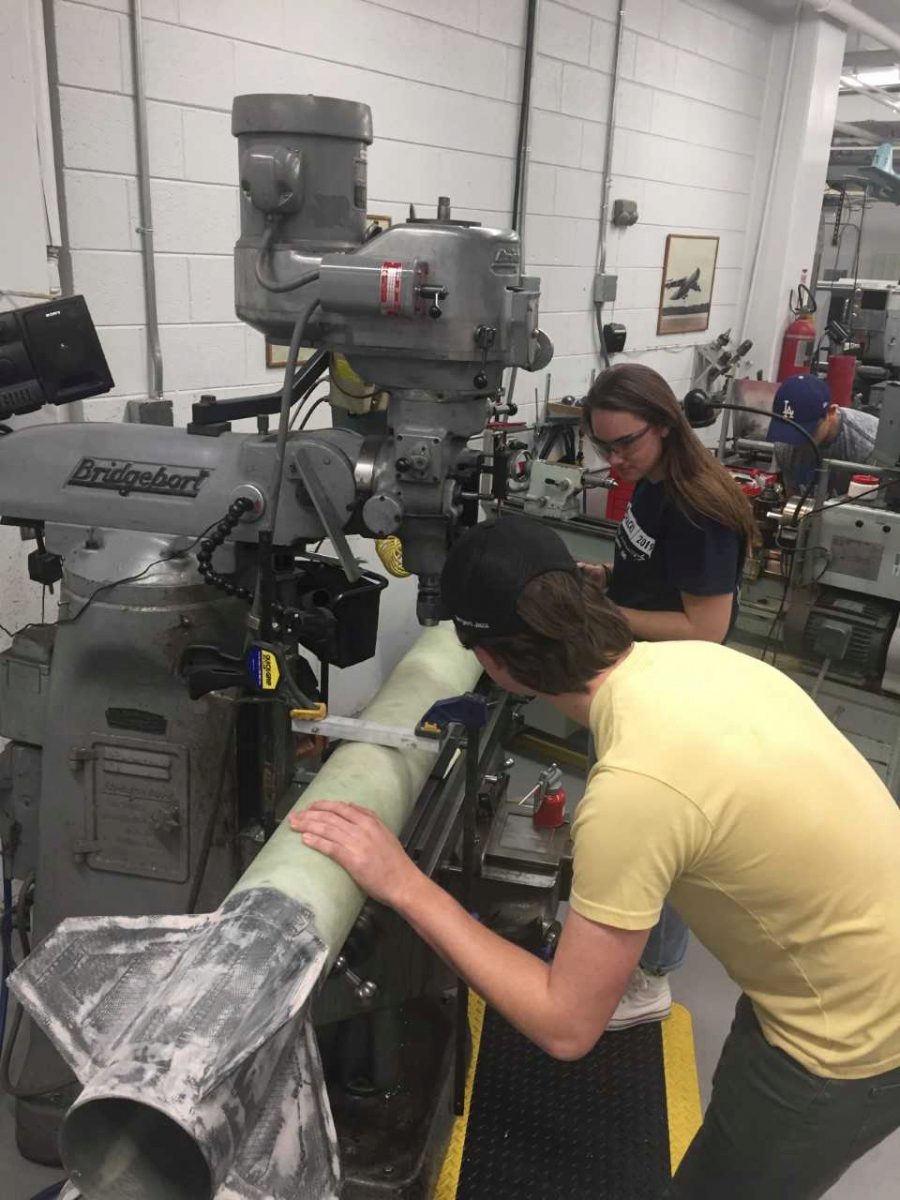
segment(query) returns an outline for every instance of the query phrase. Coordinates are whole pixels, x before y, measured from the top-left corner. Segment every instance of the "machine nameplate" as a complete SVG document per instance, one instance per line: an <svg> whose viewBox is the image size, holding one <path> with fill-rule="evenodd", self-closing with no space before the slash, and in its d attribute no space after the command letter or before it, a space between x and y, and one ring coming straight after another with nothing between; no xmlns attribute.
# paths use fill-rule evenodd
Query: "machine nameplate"
<svg viewBox="0 0 900 1200"><path fill-rule="evenodd" d="M136 493L192 499L197 497L201 488L212 473L212 469L139 461L89 457L83 457L67 481L67 486L113 491L123 497Z"/></svg>
<svg viewBox="0 0 900 1200"><path fill-rule="evenodd" d="M110 707L106 711L107 724L111 727L141 733L148 733L162 736L166 735L168 722L163 715L139 709Z"/></svg>
<svg viewBox="0 0 900 1200"><path fill-rule="evenodd" d="M93 869L183 883L189 874L189 761L187 748L175 743L110 737L94 740L88 764L87 792L89 808L88 827L91 850L86 860Z"/></svg>
<svg viewBox="0 0 900 1200"><path fill-rule="evenodd" d="M829 565L830 569L841 574L875 582L879 577L883 550L880 545L861 539L843 536L834 536L831 543Z"/></svg>

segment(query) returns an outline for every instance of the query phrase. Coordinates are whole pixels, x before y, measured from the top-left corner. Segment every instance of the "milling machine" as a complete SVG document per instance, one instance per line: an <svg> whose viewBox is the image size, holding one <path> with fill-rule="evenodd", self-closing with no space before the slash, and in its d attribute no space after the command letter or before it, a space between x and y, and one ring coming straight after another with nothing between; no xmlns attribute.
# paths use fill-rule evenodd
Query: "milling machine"
<svg viewBox="0 0 900 1200"><path fill-rule="evenodd" d="M418 621L430 627L440 618L438 582L446 550L461 527L476 520L482 456L467 445L483 428L507 366L535 370L548 363L553 348L538 327L539 280L523 275L517 235L453 219L445 201L436 219L412 219L383 233L366 230L366 150L373 137L367 105L313 96L237 96L232 115L239 156L241 235L234 254L237 315L290 350L281 394L199 403L189 429L90 422L24 427L0 437L0 515L38 534L30 575L45 586L61 583L59 621L21 629L0 657L0 733L10 740L0 760L0 821L6 873L24 881L15 915L19 936L43 940L67 918L92 935L114 914L132 933L155 914L202 914L219 905L296 797L293 722L324 717L329 666L350 667L375 654L381 577L360 568L347 537L400 538L404 568L418 577ZM361 909L362 896L326 877L341 897L333 936L309 942L336 969L315 995L316 1021L344 1165L343 1197L425 1196L445 1137L453 1028L446 1001L456 981L411 932L385 914ZM489 695L489 719L466 768L456 762L465 731L451 720L435 760L416 758L424 784L393 817L412 852L504 931L540 945L555 918L566 830L534 831L506 801L503 741L515 712ZM106 391L113 385L83 301L73 298L13 314L0 327L5 350L0 412L9 415ZM70 1065L82 1061L47 1020L39 1028L17 1010L2 1059L5 1084L16 1096L20 1151L38 1161L56 1162L59 1121L80 1090ZM134 1197L211 1196L229 1168L218 1141L213 1162L185 1149L181 1182L159 1183L167 1163L127 1167ZM292 415L340 355L338 395L349 376L388 398L386 404L335 408L332 428L292 431ZM76 1150L87 1200L126 1193L84 1167L84 1136ZM278 412L278 432L236 433L231 420ZM63 970L42 982L62 1011L75 992L53 991ZM238 1139L257 1111L242 1095ZM311 548L325 539L335 551L329 558ZM361 986L373 969L381 982L375 990ZM87 1152L104 1139L91 1127ZM301 346L316 352L300 367ZM399 1122L405 1137L384 1137Z"/></svg>

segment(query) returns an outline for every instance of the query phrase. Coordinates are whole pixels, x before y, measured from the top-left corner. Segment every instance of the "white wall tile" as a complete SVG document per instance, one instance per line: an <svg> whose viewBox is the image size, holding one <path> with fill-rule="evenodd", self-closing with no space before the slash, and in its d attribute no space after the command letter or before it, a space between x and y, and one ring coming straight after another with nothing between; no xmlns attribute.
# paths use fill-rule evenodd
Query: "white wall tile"
<svg viewBox="0 0 900 1200"><path fill-rule="evenodd" d="M609 24L615 21L619 5L618 0L562 0L566 6L593 17L601 18Z"/></svg>
<svg viewBox="0 0 900 1200"><path fill-rule="evenodd" d="M635 54L633 71L630 76L635 81L672 92L676 85L675 81L678 59L678 51L675 46L648 37L638 36L635 40Z"/></svg>
<svg viewBox="0 0 900 1200"><path fill-rule="evenodd" d="M554 361L572 355L583 355L592 348L594 320L593 313L582 309L568 312L542 314L541 323L542 327L554 343Z"/></svg>
<svg viewBox="0 0 900 1200"><path fill-rule="evenodd" d="M537 38L542 53L573 63L588 64L590 56L591 34L591 16L550 0L543 0L539 7Z"/></svg>
<svg viewBox="0 0 900 1200"><path fill-rule="evenodd" d="M75 289L86 296L94 322L98 325L142 325L145 320L142 258L139 252L74 251L72 257ZM155 255L155 261L159 318L161 322L184 322L190 320L186 259L177 256Z"/></svg>
<svg viewBox="0 0 900 1200"><path fill-rule="evenodd" d="M156 247L160 252L231 254L239 232L238 203L238 191L236 187L154 180L151 187Z"/></svg>
<svg viewBox="0 0 900 1200"><path fill-rule="evenodd" d="M664 34L668 37L668 27L662 28L662 20L663 0L638 0L638 2L629 4L626 8L626 14L625 19L627 27L653 38L657 38Z"/></svg>
<svg viewBox="0 0 900 1200"><path fill-rule="evenodd" d="M279 45L284 39L283 5L280 0L180 0L180 22L183 26L211 32L240 40Z"/></svg>
<svg viewBox="0 0 900 1200"><path fill-rule="evenodd" d="M532 83L532 102L534 107L551 111L558 111L561 105L562 91L563 64L560 60L548 57L542 54L536 54Z"/></svg>
<svg viewBox="0 0 900 1200"><path fill-rule="evenodd" d="M98 327L98 333L115 385L109 396L113 397L127 395L147 395L147 358L145 332L141 326L116 326L112 327ZM96 407L92 401L84 407L89 414Z"/></svg>
<svg viewBox="0 0 900 1200"><path fill-rule="evenodd" d="M166 372L166 387L175 390L200 389L214 391L221 386L243 381L247 373L244 332L247 327L237 322L229 325L207 325L195 324L162 326L160 332L160 337Z"/></svg>
<svg viewBox="0 0 900 1200"><path fill-rule="evenodd" d="M178 0L143 0L142 6L144 18L171 21L178 21ZM74 0L74 2L121 13L128 14L130 7L130 0Z"/></svg>
<svg viewBox="0 0 900 1200"><path fill-rule="evenodd" d="M385 74L395 64L395 73L475 94L504 98L506 89L505 65L498 71L498 44L473 34L365 3L361 0L330 0L326 6L318 0L292 0L285 12L285 48L318 57L365 67L377 62Z"/></svg>
<svg viewBox="0 0 900 1200"><path fill-rule="evenodd" d="M478 32L484 36L518 46L523 45L525 37L526 7L527 0L480 0L480 9L478 25ZM453 12L440 0L441 8Z"/></svg>
<svg viewBox="0 0 900 1200"><path fill-rule="evenodd" d="M602 174L595 172L563 168L557 169L555 208L556 215L571 217L598 218L602 196Z"/></svg>
<svg viewBox="0 0 900 1200"><path fill-rule="evenodd" d="M606 74L573 64L565 64L563 70L561 111L566 114L595 121L604 121L608 115L609 101L610 77Z"/></svg>
<svg viewBox="0 0 900 1200"><path fill-rule="evenodd" d="M526 202L528 211L535 214L552 215L555 211L557 180L557 168L549 165L531 162L529 164L526 195Z"/></svg>
<svg viewBox="0 0 900 1200"><path fill-rule="evenodd" d="M454 0L453 5L448 5L445 0L371 0L374 4L459 29L486 34L485 30L479 28L480 19L479 6L482 10L486 7L477 0ZM497 20L502 30L502 15ZM507 6L500 4L501 12Z"/></svg>
<svg viewBox="0 0 900 1200"><path fill-rule="evenodd" d="M134 228L137 223L137 209L133 192L134 181L121 176L65 170L65 198L67 207L70 246L74 249L100 249L125 250L138 248L138 237Z"/></svg>
<svg viewBox="0 0 900 1200"><path fill-rule="evenodd" d="M188 260L190 291L191 321L212 323L225 323L235 320L234 267L232 256L205 257L193 255Z"/></svg>
<svg viewBox="0 0 900 1200"><path fill-rule="evenodd" d="M231 135L231 115L207 110L185 109L183 116L184 160L184 177L190 180L234 185L238 178L238 151L237 140Z"/></svg>
<svg viewBox="0 0 900 1200"><path fill-rule="evenodd" d="M525 237L529 263L538 269L544 265L583 266L585 259L593 260L599 221L591 220L533 215L528 215L525 224Z"/></svg>
<svg viewBox="0 0 900 1200"><path fill-rule="evenodd" d="M147 105L148 123L148 151L151 176L175 179L183 178L185 174L185 161L182 110L173 105L150 101Z"/></svg>
<svg viewBox="0 0 900 1200"><path fill-rule="evenodd" d="M84 294L96 325L142 325L145 319L143 291L143 272L141 255L135 252L72 251L73 279L75 290Z"/></svg>
<svg viewBox="0 0 900 1200"><path fill-rule="evenodd" d="M125 90L128 74L122 51L121 34L123 29L127 34L127 23L124 17L116 13L59 0L56 7L56 34L58 53L60 83L118 92Z"/></svg>
<svg viewBox="0 0 900 1200"><path fill-rule="evenodd" d="M635 131L649 132L652 127L652 118L654 99L653 89L625 80L621 80L617 108L617 124L623 128Z"/></svg>
<svg viewBox="0 0 900 1200"><path fill-rule="evenodd" d="M581 165L582 149L582 122L574 118L538 110L532 114L530 126L531 156L533 161L568 166L577 166Z"/></svg>
<svg viewBox="0 0 900 1200"><path fill-rule="evenodd" d="M388 138L511 156L514 150L518 113L511 103L400 78L265 47L236 45L236 92L273 91L308 92L361 100L372 109L375 143L370 153L375 156L380 139Z"/></svg>
<svg viewBox="0 0 900 1200"><path fill-rule="evenodd" d="M580 166L585 169L595 171L602 171L604 167L607 129L607 125L594 122L585 122L584 124Z"/></svg>
<svg viewBox="0 0 900 1200"><path fill-rule="evenodd" d="M111 172L134 173L136 161L134 143L134 108L132 99L126 96L85 90L79 87L60 87L60 94L63 161L66 167Z"/></svg>
<svg viewBox="0 0 900 1200"><path fill-rule="evenodd" d="M542 314L553 312L582 311L589 309L592 301L593 280L595 272L593 267L553 266L546 264L540 267L541 289L540 309ZM530 254L530 247L526 246L526 252Z"/></svg>
<svg viewBox="0 0 900 1200"><path fill-rule="evenodd" d="M150 98L174 101L190 105L230 111L235 91L234 44L228 39L167 24L150 22L146 24L144 41L146 89Z"/></svg>
<svg viewBox="0 0 900 1200"><path fill-rule="evenodd" d="M501 211L507 210L511 201L514 166L512 160L391 141L383 138L369 160L369 191L372 196L404 203L435 204L438 194L450 195L452 203L460 207L486 208Z"/></svg>

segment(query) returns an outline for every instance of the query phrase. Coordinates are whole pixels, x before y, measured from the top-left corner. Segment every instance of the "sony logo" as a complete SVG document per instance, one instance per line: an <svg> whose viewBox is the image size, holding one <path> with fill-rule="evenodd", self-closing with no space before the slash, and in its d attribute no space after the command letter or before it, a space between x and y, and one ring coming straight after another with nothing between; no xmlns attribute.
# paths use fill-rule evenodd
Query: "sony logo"
<svg viewBox="0 0 900 1200"><path fill-rule="evenodd" d="M67 481L68 486L114 491L124 498L133 493L195 499L204 483L212 473L211 469L103 458L86 457L81 459Z"/></svg>

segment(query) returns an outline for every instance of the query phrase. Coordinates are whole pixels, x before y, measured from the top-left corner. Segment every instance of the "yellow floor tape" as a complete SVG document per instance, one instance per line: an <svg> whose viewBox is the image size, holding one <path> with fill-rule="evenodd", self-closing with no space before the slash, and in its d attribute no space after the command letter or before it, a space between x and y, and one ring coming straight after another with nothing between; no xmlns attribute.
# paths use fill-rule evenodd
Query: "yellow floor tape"
<svg viewBox="0 0 900 1200"><path fill-rule="evenodd" d="M702 1113L690 1013L682 1006L675 1003L670 1017L662 1024L663 1056L668 1122L671 1170L673 1175L701 1123ZM484 1001L470 992L469 1001L469 1022L472 1040L472 1051L466 1081L464 1112L454 1122L447 1151L433 1195L433 1200L455 1200L461 1167L483 1028L485 1009Z"/></svg>
<svg viewBox="0 0 900 1200"><path fill-rule="evenodd" d="M669 1135L671 1170L674 1174L702 1121L702 1112L690 1013L682 1005L674 1004L671 1015L662 1025L663 1055Z"/></svg>
<svg viewBox="0 0 900 1200"><path fill-rule="evenodd" d="M484 1022L485 1004L481 998L470 992L468 1007L469 1024L472 1041L471 1056L467 1074L463 1114L455 1119L447 1151L433 1196L433 1200L455 1200L463 1156L464 1147Z"/></svg>

